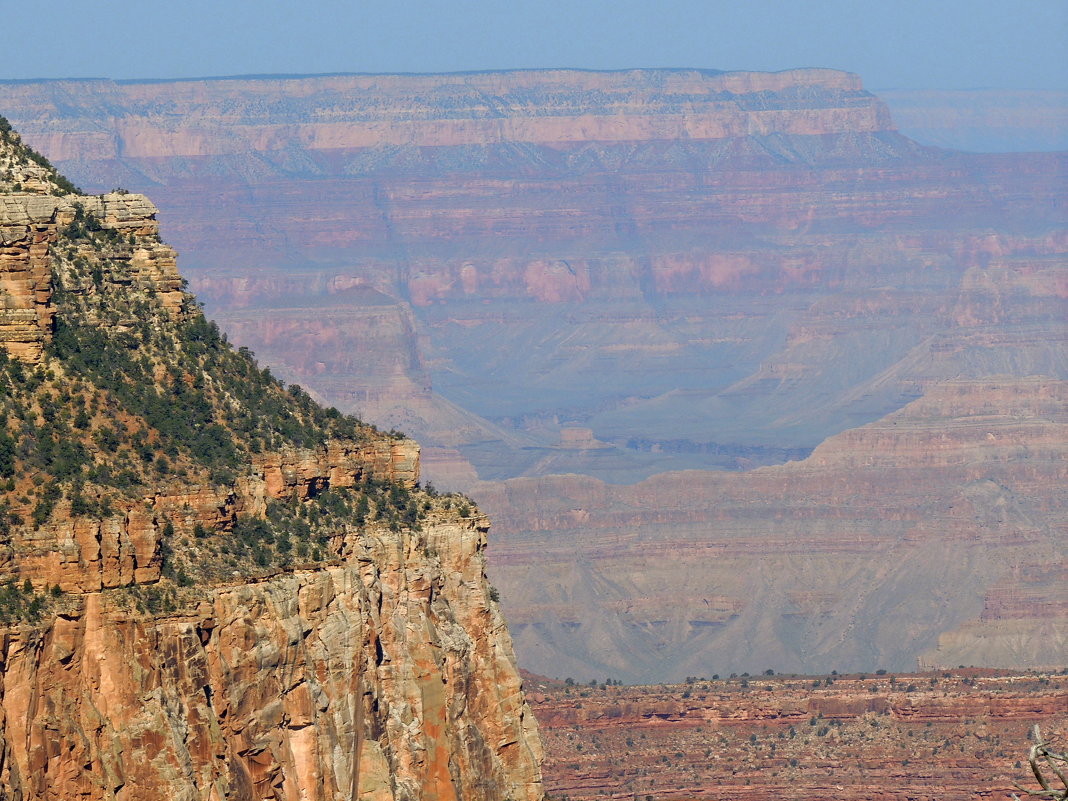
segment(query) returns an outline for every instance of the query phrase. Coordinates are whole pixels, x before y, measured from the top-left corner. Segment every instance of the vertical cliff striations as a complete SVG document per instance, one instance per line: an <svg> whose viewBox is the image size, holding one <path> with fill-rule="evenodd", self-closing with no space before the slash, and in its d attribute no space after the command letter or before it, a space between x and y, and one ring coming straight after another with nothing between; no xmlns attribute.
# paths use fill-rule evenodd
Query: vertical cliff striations
<svg viewBox="0 0 1068 801"><path fill-rule="evenodd" d="M420 489L418 445L317 405L299 386L285 387L206 321L177 271L174 251L159 241L155 206L136 194L79 195L4 124L0 139L0 471L0 797L7 801L173 799L177 801L539 799L541 751L536 726L523 695L507 630L484 572L487 520L466 498Z"/></svg>

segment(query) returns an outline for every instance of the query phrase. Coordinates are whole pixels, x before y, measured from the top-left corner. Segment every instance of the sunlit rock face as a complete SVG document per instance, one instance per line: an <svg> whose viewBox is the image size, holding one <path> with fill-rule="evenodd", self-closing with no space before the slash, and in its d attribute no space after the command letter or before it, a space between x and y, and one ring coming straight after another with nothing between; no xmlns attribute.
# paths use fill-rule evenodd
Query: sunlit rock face
<svg viewBox="0 0 1068 801"><path fill-rule="evenodd" d="M203 801L276 799L406 801L542 799L539 734L523 694L505 621L485 574L488 521L467 498L420 490L419 445L318 405L301 388L282 385L206 321L176 268L176 253L158 239L157 208L144 196L120 191L95 197L79 194L40 157L28 151L4 122L0 142L0 462L0 797L17 801L160 799Z"/></svg>

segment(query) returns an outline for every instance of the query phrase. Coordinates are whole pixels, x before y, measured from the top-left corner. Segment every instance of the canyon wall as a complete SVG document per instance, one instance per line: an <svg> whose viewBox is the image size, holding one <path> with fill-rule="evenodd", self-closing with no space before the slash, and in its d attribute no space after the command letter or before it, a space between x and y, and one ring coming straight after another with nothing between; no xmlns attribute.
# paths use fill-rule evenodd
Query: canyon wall
<svg viewBox="0 0 1068 801"><path fill-rule="evenodd" d="M466 498L421 491L418 445L316 404L298 387L284 387L244 351L235 351L184 290L174 251L159 240L155 206L144 196L120 192L97 196L70 194L59 176L5 127L0 144L0 292L7 313L0 322L0 489L0 797L17 801L169 798L190 801L302 800L541 799L539 733L523 694L506 625L485 573L488 522Z"/></svg>
<svg viewBox="0 0 1068 801"><path fill-rule="evenodd" d="M190 283L224 327L279 371L334 404L412 433L424 443L427 473L441 483L575 471L618 483L668 470L773 463L808 450L833 433L888 413L916 394L913 386L885 382L873 392L869 382L906 356L924 335L940 332L964 274L992 259L1063 254L1063 155L974 156L922 147L897 132L884 105L852 75L830 70L797 70L774 74L639 70L609 74L560 70L435 76L359 76L159 82L62 81L0 84L0 107L75 180L97 189L152 190L168 237L181 248ZM588 427L607 447L586 452L560 446L565 428ZM787 360L799 385L784 387L761 366ZM792 328L818 329L802 364ZM815 399L841 408L823 415Z"/></svg>
<svg viewBox="0 0 1068 801"><path fill-rule="evenodd" d="M927 90L879 89L876 93L889 107L895 122L903 133L923 144L976 152L1068 151L1068 92L1061 90L1009 90L1005 89Z"/></svg>
<svg viewBox="0 0 1068 801"><path fill-rule="evenodd" d="M540 798L538 730L523 697L503 622L494 604L471 589L480 585L485 526L447 520L431 525L419 540L375 530L342 564L215 587L180 610L149 615L132 608L118 591L79 592L50 624L4 632L0 686L3 737L2 781L16 799L251 799Z"/></svg>
<svg viewBox="0 0 1068 801"><path fill-rule="evenodd" d="M524 663L544 672L653 678L756 667L817 670L952 664L1036 665L1064 661L1056 554L1061 419L1040 397L1068 381L1064 153L969 154L922 146L898 131L883 102L849 74L821 69L764 74L639 70L617 73L546 71L439 76L359 76L159 82L62 81L0 84L0 106L77 181L96 189L151 189L169 237L182 247L191 283L232 338L323 400L419 436L428 478L482 499L504 545L491 561ZM976 408L1013 432L1006 446ZM958 461L938 462L946 432ZM967 589L944 592L947 574Z"/></svg>
<svg viewBox="0 0 1068 801"><path fill-rule="evenodd" d="M1068 387L1064 382L1007 378L996 381L945 382L887 418L830 438L804 460L742 473L695 471L662 474L633 485L615 486L584 476L521 478L479 487L476 493L507 533L498 546L492 573L506 589L512 631L529 668L584 680L601 675L653 681L661 678L763 671L812 672L828 664L843 672L881 666L893 670L981 663L1059 667L1068 659L1063 637L1060 541L1064 536Z"/></svg>

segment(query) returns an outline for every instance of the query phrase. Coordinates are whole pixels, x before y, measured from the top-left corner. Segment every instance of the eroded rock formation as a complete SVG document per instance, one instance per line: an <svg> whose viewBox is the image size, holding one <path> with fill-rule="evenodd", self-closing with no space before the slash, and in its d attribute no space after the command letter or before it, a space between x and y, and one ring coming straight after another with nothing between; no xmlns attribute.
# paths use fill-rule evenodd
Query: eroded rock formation
<svg viewBox="0 0 1068 801"><path fill-rule="evenodd" d="M194 260L190 278L234 338L319 397L421 435L430 478L484 497L502 538L494 573L518 630L520 653L532 668L638 679L767 666L781 670L936 664L1046 664L1064 653L1058 541L1064 421L1029 393L1049 390L1061 403L1068 367L1064 154L968 154L922 147L897 131L884 106L851 75L819 69L769 75L642 70L623 73L556 71L444 76L360 76L160 83L64 82L0 84L0 103L28 126L29 136L84 184L146 188L167 202L166 230ZM945 591L949 576L968 591Z"/></svg>
<svg viewBox="0 0 1068 801"><path fill-rule="evenodd" d="M738 473L695 471L662 474L630 486L615 486L577 476L515 479L478 488L477 494L507 534L497 544L492 574L505 589L513 633L531 668L558 675L655 678L774 669L778 671L855 670L879 664L895 670L977 664L1059 667L1068 660L1062 630L1065 599L1061 548L1068 476L1068 384L1045 378L938 382L920 399L882 420L828 439L805 460Z"/></svg>
<svg viewBox="0 0 1068 801"><path fill-rule="evenodd" d="M897 132L884 104L852 75L831 70L793 70L776 74L649 70L608 73L551 70L442 76L349 76L118 84L107 81L0 84L0 105L22 124L31 140L78 180L105 190L119 184L148 191L165 203L167 236L181 246L190 280L226 329L282 374L339 406L418 434L426 449L428 474L440 482L577 472L619 484L672 469L751 466L798 458L832 433L877 419L916 395L913 380L879 380L927 336L941 335L964 273L1023 256L1057 260L1063 253L1063 155L971 155L924 148ZM609 449L558 450L562 428L588 427Z"/></svg>
<svg viewBox="0 0 1068 801"><path fill-rule="evenodd" d="M285 388L243 352L234 351L183 289L173 250L159 241L155 207L140 194L69 195L44 161L36 188L15 168L0 201L0 284L7 307L0 344L0 482L0 797L12 801L174 799L183 801L324 800L407 801L541 799L540 742L523 694L503 617L485 576L486 520L466 498L421 491L417 444L317 405L298 387ZM0 148L9 167L20 164L21 144L5 129Z"/></svg>
<svg viewBox="0 0 1068 801"><path fill-rule="evenodd" d="M395 799L540 798L538 732L524 700L500 613L478 588L483 582L484 521L447 518L428 523L422 537L379 531L354 543L338 565L314 569L294 569L253 581L215 587L177 612L146 614L127 607L115 593L93 591L67 598L72 606L46 625L9 629L2 638L3 784L19 799L173 798L178 799Z"/></svg>

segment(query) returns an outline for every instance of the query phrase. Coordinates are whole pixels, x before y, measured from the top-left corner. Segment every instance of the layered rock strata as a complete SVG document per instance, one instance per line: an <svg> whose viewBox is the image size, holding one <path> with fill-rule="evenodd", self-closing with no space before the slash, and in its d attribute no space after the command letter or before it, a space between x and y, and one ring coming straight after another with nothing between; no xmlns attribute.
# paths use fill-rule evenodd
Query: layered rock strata
<svg viewBox="0 0 1068 801"><path fill-rule="evenodd" d="M831 70L793 70L775 74L656 70L598 73L552 70L436 76L359 76L127 83L104 81L0 84L0 105L23 124L31 140L85 184L149 189L167 204L167 235L182 247L191 282L226 328L280 371L330 402L416 433L428 448L428 474L443 481L578 472L620 484L672 469L751 466L803 455L827 436L897 409L916 392L911 379L868 383L906 357L924 336L941 336L962 275L995 259L1063 256L1064 158L1058 154L977 156L923 148L899 133L880 99L865 91L857 76ZM610 449L558 450L562 428L588 427Z"/></svg>
<svg viewBox="0 0 1068 801"><path fill-rule="evenodd" d="M116 280L137 282L156 294L168 310L179 316L184 302L184 282L177 271L175 250L151 239L158 237L157 209L145 196L126 193L112 193L99 196L54 196L25 193L0 196L0 298L5 306L0 313L0 339L9 354L31 364L39 363L50 334L55 311L52 301L52 248L56 242L58 230L73 223L78 215L88 213L122 236L142 237L145 243L129 251L111 254L117 266Z"/></svg>
<svg viewBox="0 0 1068 801"><path fill-rule="evenodd" d="M431 523L420 537L375 529L360 538L334 567L291 571L203 592L189 608L167 614L140 615L107 591L77 593L68 609L45 626L10 629L3 635L0 687L4 744L0 768L3 783L17 799L173 798L178 799L467 799L540 798L538 731L523 696L499 610L478 588L483 582L484 521L445 519Z"/></svg>
<svg viewBox="0 0 1068 801"><path fill-rule="evenodd" d="M540 751L537 727L526 703L503 617L485 576L486 520L466 498L420 491L418 445L317 405L300 387L285 388L244 351L234 351L184 290L173 250L159 241L155 207L143 196L117 192L98 197L17 191L0 196L0 284L9 310L0 347L0 577L0 797L16 801L176 798L183 801L353 799L376 801L541 799ZM20 145L5 128L0 151L17 164Z"/></svg>
<svg viewBox="0 0 1068 801"><path fill-rule="evenodd" d="M1041 378L938 383L922 397L882 420L831 438L805 460L743 473L671 472L625 487L576 476L518 479L481 487L477 494L507 532L497 546L492 574L504 589L514 635L530 667L544 672L646 678L764 670L863 669L874 664L895 670L977 664L1059 667L1068 662L1063 635L1063 538L1068 455L1068 384Z"/></svg>
<svg viewBox="0 0 1068 801"><path fill-rule="evenodd" d="M147 188L166 200L168 233L195 259L191 279L233 337L320 398L423 435L428 477L485 497L507 547L494 573L519 629L520 654L532 667L637 679L751 668L750 659L781 669L976 664L1044 665L1063 650L1060 589L1058 428L1024 425L1019 408L1055 424L1057 414L1007 388L1068 380L1064 154L966 154L923 147L897 131L883 104L850 75L820 69L769 75L650 70L621 73L529 72L450 76L357 76L160 83L66 82L0 84L0 102L29 127L31 137L85 184ZM1013 430L1008 443L987 427L981 408ZM946 575L966 590L945 592Z"/></svg>
<svg viewBox="0 0 1068 801"><path fill-rule="evenodd" d="M56 81L45 85L21 83L4 85L5 104L23 113L52 111L61 99L66 112L55 120L46 140L38 137L39 126L19 126L53 161L193 157L285 149L298 128L312 151L410 146L424 148L523 142L558 145L591 141L620 142L685 139L708 140L778 135L799 136L892 132L886 107L864 91L858 76L834 70L808 69L774 73L685 70L640 70L613 72L543 70L436 75L359 75L257 80L239 79L164 82ZM197 107L181 125L164 124L145 112L168 107ZM260 101L265 96L281 98L297 113L282 119ZM106 108L115 127L90 127ZM223 121L230 122L226 136L218 136Z"/></svg>
<svg viewBox="0 0 1068 801"><path fill-rule="evenodd" d="M893 801L935 797L964 801L978 796L1008 801L1020 787L1038 789L1026 762L1031 727L1037 723L1050 743L1064 743L1065 675L953 669L935 673L802 676L750 676L714 680L695 678L685 685L618 687L563 686L561 682L532 681L532 700L547 743L546 782L551 793L576 800L615 797L661 798L682 801L713 799L877 799Z"/></svg>

